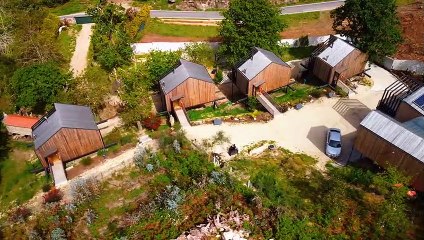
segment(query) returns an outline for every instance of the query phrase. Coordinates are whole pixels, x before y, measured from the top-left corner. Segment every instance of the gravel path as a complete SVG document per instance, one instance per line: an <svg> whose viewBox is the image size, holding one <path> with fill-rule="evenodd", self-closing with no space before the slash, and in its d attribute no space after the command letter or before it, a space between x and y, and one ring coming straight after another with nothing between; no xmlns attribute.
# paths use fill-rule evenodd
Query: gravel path
<svg viewBox="0 0 424 240"><path fill-rule="evenodd" d="M202 125L185 128L188 137L194 140L198 141L205 138L209 138L219 131L224 131L231 141L241 150L245 147L253 143L263 140L274 140L279 145L292 151L303 152L309 155L314 156L319 160L317 167L324 170L325 165L329 159L324 152L325 140L327 129L331 127L336 127L341 129L343 146L342 151L342 155L338 163L345 164L349 158L356 130L364 117L373 109L375 109L383 93L384 88L396 80L392 75L383 69L373 65L369 73L374 81L374 85L371 89L368 87L360 87L358 94L348 99L331 98L333 99L323 98L315 102L306 104L301 110L290 110L283 114L279 115L268 123L234 124L229 124L225 123L220 126L209 125Z"/></svg>
<svg viewBox="0 0 424 240"><path fill-rule="evenodd" d="M92 32L92 28L93 24L84 24L83 23L82 28L77 37L75 50L70 63L70 69L73 73L73 76L76 77L82 74L84 71L87 65L87 58L90 45L90 41Z"/></svg>

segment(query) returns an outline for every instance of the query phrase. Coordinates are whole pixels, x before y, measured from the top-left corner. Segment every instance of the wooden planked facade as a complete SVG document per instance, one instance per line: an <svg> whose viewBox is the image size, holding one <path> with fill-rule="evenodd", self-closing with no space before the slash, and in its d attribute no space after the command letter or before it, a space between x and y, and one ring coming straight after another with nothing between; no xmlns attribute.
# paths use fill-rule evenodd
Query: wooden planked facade
<svg viewBox="0 0 424 240"><path fill-rule="evenodd" d="M47 141L37 149L35 151L43 166L47 169L48 165L46 158L51 154L57 153L60 158L61 162L67 162L96 151L104 147L104 144L99 130L93 130L70 128L62 128L57 132Z"/></svg>
<svg viewBox="0 0 424 240"><path fill-rule="evenodd" d="M386 168L389 166L395 167L402 172L412 178L411 183L417 190L424 191L424 163L387 141L363 126L360 126L358 130L354 145L356 150L358 150L361 154L374 161L380 166Z"/></svg>
<svg viewBox="0 0 424 240"><path fill-rule="evenodd" d="M188 108L200 105L211 102L215 100L215 91L216 91L214 83L201 80L193 78L188 78L183 82L172 90L166 94L162 92L164 103L165 101L167 111L172 111L172 102L178 100L183 104L183 107Z"/></svg>
<svg viewBox="0 0 424 240"><path fill-rule="evenodd" d="M415 118L418 117L419 117L423 115L411 106L405 102L401 102L396 112L395 119L401 122L405 122Z"/></svg>
<svg viewBox="0 0 424 240"><path fill-rule="evenodd" d="M322 59L316 56L314 60L313 70L313 74L322 81L326 83L332 84L334 78L336 73L340 74L343 78L347 79L359 74L364 70L368 58L367 54L366 54L357 49L355 49L333 67Z"/></svg>
<svg viewBox="0 0 424 240"><path fill-rule="evenodd" d="M262 91L268 92L284 86L286 86L290 83L291 75L291 67L282 65L275 63L271 63L266 67L259 73L255 77L250 80L237 68L236 75L236 84L240 91L244 94L250 96L255 96L255 86L261 84Z"/></svg>

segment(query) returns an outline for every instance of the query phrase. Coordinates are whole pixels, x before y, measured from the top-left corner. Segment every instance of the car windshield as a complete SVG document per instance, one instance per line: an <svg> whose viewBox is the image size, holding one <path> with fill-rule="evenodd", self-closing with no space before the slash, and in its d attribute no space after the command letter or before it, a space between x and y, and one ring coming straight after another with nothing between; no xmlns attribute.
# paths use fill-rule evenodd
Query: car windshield
<svg viewBox="0 0 424 240"><path fill-rule="evenodd" d="M334 148L340 148L341 147L341 143L338 141L330 140L329 142L329 146L333 147Z"/></svg>

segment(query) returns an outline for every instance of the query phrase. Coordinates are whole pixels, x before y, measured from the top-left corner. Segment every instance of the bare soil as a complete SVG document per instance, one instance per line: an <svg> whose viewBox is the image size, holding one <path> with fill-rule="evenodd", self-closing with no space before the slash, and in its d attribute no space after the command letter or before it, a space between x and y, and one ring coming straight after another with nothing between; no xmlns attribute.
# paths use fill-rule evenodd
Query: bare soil
<svg viewBox="0 0 424 240"><path fill-rule="evenodd" d="M400 45L398 51L394 56L399 59L414 60L424 61L424 5L423 1L401 7L398 8L398 14L401 21L403 35L404 39L404 43Z"/></svg>

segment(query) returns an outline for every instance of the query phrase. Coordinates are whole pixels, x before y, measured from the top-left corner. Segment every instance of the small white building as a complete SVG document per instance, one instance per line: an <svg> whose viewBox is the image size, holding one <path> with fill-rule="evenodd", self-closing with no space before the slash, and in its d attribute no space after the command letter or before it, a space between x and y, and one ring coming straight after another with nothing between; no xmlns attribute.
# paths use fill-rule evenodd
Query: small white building
<svg viewBox="0 0 424 240"><path fill-rule="evenodd" d="M16 115L13 114L11 115L4 114L3 123L8 131L10 135L28 136L32 136L32 130L31 128L39 119L35 117Z"/></svg>

